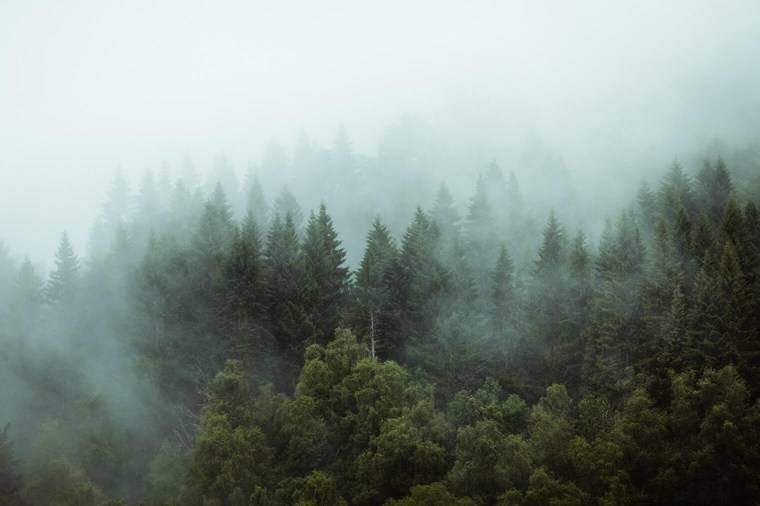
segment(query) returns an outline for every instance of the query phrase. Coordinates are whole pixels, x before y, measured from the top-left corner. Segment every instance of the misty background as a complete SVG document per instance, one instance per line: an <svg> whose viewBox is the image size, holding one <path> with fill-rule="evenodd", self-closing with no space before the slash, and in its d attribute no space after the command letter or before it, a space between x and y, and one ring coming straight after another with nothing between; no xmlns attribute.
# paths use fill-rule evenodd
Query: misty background
<svg viewBox="0 0 760 506"><path fill-rule="evenodd" d="M277 152L289 167L300 140L328 149L347 138L358 170L386 171L385 155L403 150L423 175L404 182L422 205L429 205L438 182L446 181L460 206L474 191L472 180L493 160L517 175L529 201L572 188L605 188L592 199L581 199L598 216L628 200L643 175L658 174L676 157L690 167L719 136L721 144L742 147L758 137L760 78L756 63L760 45L760 6L755 2L424 2L186 2L30 2L0 1L0 237L18 258L27 255L48 268L61 231L68 230L76 250L85 254L93 217L98 215L116 170L120 170L134 192L147 168L157 175L164 169L176 178L189 163L205 178L223 156L241 181L251 165L271 198L287 183L307 212L319 202L297 183L298 175L266 163ZM547 158L568 176L557 180L545 168ZM354 264L359 252L348 243L349 260ZM430 180L430 188L414 187Z"/></svg>

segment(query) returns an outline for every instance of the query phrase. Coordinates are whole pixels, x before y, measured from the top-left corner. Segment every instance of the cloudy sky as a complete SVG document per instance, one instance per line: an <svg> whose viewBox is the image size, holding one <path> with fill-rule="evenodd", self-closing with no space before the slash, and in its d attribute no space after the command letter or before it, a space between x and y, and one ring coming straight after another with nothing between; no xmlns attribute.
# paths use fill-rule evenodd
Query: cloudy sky
<svg viewBox="0 0 760 506"><path fill-rule="evenodd" d="M634 160L668 160L718 135L743 143L760 132L760 1L632 1L628 2L492 1L224 1L0 0L0 236L16 255L30 254L39 261L51 255L61 230L68 229L82 248L103 193L117 166L134 180L141 171L192 157L201 167L219 153L226 153L239 169L259 156L270 138L291 144L302 129L319 142L329 143L341 126L347 128L357 151L372 156L384 127L409 113L438 129L461 134L463 139L512 137L530 132L557 150L575 172L590 174L600 171L636 171ZM628 160L612 169L613 160Z"/></svg>

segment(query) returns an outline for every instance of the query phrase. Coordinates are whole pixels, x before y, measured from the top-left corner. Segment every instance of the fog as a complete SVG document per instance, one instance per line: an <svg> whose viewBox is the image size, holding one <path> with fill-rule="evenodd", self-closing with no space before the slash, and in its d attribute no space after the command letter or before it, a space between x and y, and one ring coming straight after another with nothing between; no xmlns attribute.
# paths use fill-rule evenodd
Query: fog
<svg viewBox="0 0 760 506"><path fill-rule="evenodd" d="M419 485L439 486L437 504L496 504L527 505L534 487L555 479L577 496L561 504L588 504L597 497L612 505L662 492L660 504L691 504L704 489L732 490L732 497L699 496L706 503L757 504L758 478L760 436L749 429L760 416L749 403L760 395L760 213L760 2L748 1L352 1L0 0L0 503L108 505L398 504ZM641 442L641 458L633 453L637 410L650 411L666 436ZM487 478L494 466L473 461L492 442L507 454L492 458L515 477ZM716 427L740 427L742 445L701 453L734 438L710 433ZM743 464L722 466L724 454ZM587 466L584 452L600 454Z"/></svg>
<svg viewBox="0 0 760 506"><path fill-rule="evenodd" d="M493 160L516 172L523 185L531 186L531 169L520 164L527 144L538 142L562 159L580 188L590 181L604 186L606 196L627 195L620 178L638 181L642 175L661 172L675 157L688 162L715 137L740 146L757 137L760 76L756 63L760 42L760 7L754 2L426 2L240 2L166 1L30 2L7 0L0 3L0 236L18 257L29 255L37 262L48 263L61 231L68 230L78 251L85 251L90 227L116 170L120 168L135 189L143 170L166 167L176 175L188 159L203 173L223 153L241 178L250 163L258 164L271 140L292 149L303 131L312 142L330 147L340 129L345 129L356 154L374 158L386 129L407 120L424 126L430 150L447 163L425 169L457 188L457 176L468 176L463 198L472 190L472 176ZM270 195L283 183L276 175L260 174Z"/></svg>

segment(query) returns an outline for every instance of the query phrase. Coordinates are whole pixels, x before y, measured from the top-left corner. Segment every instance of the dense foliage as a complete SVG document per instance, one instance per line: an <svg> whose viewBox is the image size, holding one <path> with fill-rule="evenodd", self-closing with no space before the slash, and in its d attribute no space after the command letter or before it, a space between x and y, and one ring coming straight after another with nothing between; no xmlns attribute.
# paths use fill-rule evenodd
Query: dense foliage
<svg viewBox="0 0 760 506"><path fill-rule="evenodd" d="M516 179L492 165L480 179L462 218L448 189L442 185L429 212L419 206L398 241L380 216L372 222L361 262L352 271L326 203L306 216L287 187L268 206L261 186L253 175L232 196L221 183L207 193L182 178L174 183L146 174L133 207L124 180L117 178L93 234L92 254L81 261L64 233L48 281L43 281L30 261L17 265L1 247L0 381L21 400L0 413L0 423L12 423L0 435L0 503L11 505L237 505L583 505L758 504L760 489L760 214L751 194L738 192L724 161L706 162L693 177L674 163L655 189L643 182L635 203L608 222L595 242L583 230L567 230L560 213L550 212L541 232L521 194Z"/></svg>

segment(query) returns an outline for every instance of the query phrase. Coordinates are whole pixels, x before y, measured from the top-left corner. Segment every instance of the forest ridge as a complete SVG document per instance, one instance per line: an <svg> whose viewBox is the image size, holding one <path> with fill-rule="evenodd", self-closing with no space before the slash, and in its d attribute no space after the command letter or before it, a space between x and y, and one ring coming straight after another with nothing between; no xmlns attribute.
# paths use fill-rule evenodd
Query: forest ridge
<svg viewBox="0 0 760 506"><path fill-rule="evenodd" d="M270 203L255 174L245 179L239 204L230 203L222 183L207 193L190 181L144 178L134 207L123 179L117 176L93 233L91 253L81 260L64 233L50 274L45 280L29 260L19 263L0 247L0 377L9 400L0 413L0 505L381 505L757 505L760 497L760 214L752 181L735 175L719 157L690 172L673 163L656 184L641 183L635 202L607 221L598 241L565 226L562 213L533 216L516 179L493 164L478 179L465 216L460 217L451 192L442 184L430 209L418 207L398 239L379 215L370 225L361 262L352 270L330 213L330 199L306 215L287 186Z"/></svg>

